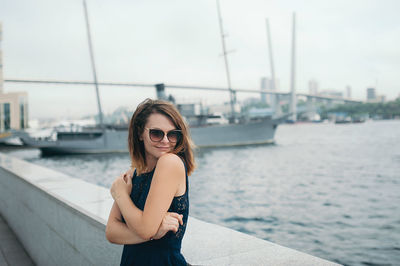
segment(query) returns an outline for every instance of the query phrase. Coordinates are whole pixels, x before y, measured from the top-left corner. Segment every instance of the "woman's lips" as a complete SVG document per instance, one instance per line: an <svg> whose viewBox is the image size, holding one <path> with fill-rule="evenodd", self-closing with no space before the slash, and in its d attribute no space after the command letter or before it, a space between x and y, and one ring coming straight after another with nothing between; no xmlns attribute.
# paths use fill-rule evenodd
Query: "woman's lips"
<svg viewBox="0 0 400 266"><path fill-rule="evenodd" d="M170 150L170 147L157 147L158 149L163 150Z"/></svg>

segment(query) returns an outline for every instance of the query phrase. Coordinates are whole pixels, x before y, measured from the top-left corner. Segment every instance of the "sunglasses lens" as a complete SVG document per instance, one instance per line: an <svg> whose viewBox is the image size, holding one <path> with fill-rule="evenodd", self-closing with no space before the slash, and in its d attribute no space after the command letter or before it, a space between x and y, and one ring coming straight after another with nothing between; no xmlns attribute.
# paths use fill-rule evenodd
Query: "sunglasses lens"
<svg viewBox="0 0 400 266"><path fill-rule="evenodd" d="M179 131L172 131L168 132L167 136L168 140L172 143L175 143L179 141L181 137L181 132Z"/></svg>
<svg viewBox="0 0 400 266"><path fill-rule="evenodd" d="M150 132L150 139L153 141L160 141L162 140L164 136L164 132L160 130L154 129L150 129L149 134Z"/></svg>

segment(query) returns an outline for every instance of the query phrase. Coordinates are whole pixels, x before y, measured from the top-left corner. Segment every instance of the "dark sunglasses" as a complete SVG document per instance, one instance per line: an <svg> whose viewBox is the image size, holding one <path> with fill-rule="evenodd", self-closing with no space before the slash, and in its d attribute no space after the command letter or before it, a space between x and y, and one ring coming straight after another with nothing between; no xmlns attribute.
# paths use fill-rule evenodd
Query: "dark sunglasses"
<svg viewBox="0 0 400 266"><path fill-rule="evenodd" d="M181 139L182 135L182 134L181 130L173 130L169 131L166 133L163 131L159 129L156 129L144 128L149 130L149 136L151 141L155 142L159 142L163 140L165 134L167 135L167 139L172 143L176 143Z"/></svg>

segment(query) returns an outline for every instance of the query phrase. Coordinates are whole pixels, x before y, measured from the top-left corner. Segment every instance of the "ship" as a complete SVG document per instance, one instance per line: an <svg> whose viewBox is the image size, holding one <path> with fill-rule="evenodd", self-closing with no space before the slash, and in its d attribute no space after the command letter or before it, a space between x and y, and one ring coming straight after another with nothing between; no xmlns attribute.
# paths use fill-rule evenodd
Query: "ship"
<svg viewBox="0 0 400 266"><path fill-rule="evenodd" d="M34 138L27 134L19 136L26 147L27 146L40 149L42 155L46 156L51 155L74 154L113 153L121 153L128 152L128 132L127 127L107 126L105 130L99 129L87 129L80 131L55 131L50 136L38 138ZM229 124L218 124L195 127L190 127L190 131L191 137L196 147L202 148L211 147L220 147L244 145L265 144L273 143L276 129L278 125L283 120L266 118L241 123Z"/></svg>
<svg viewBox="0 0 400 266"><path fill-rule="evenodd" d="M207 147L219 147L243 145L266 144L274 142L274 138L277 126L287 118L289 114L276 118L272 115L253 117L238 116L237 112L235 112L236 98L236 91L232 89L231 84L223 28L218 0L217 2L219 20L228 85L227 90L230 94L230 115L218 116L212 113L203 113L197 114L184 112L187 108L177 106L181 113L187 119L190 129L190 133L195 146L202 148ZM70 154L110 153L119 152L128 152L128 130L127 126L106 125L103 121L103 116L98 89L98 83L90 34L90 30L86 4L84 0L85 15L92 69L93 73L97 99L99 124L98 127L72 131L56 130L48 137L35 138L27 134L21 135L20 137L24 145L40 149L43 155ZM156 84L157 99L166 100L172 97L166 97L164 84ZM222 123L221 120L226 117L228 123ZM189 109L194 105L187 105Z"/></svg>

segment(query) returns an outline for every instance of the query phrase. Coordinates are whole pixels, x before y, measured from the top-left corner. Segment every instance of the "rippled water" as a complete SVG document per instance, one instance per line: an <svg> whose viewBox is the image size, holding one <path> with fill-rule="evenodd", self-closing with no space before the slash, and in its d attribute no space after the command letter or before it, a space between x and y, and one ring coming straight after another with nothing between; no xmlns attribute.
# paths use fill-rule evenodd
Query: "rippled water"
<svg viewBox="0 0 400 266"><path fill-rule="evenodd" d="M400 265L400 121L379 121L360 124L339 125L329 124L301 124L280 126L276 132L276 145L266 145L243 147L200 150L197 155L198 168L190 179L190 215L206 221L226 226L279 244L346 265ZM69 156L42 158L37 150L27 151L10 151L13 155L60 171L109 188L115 176L129 167L128 154Z"/></svg>

